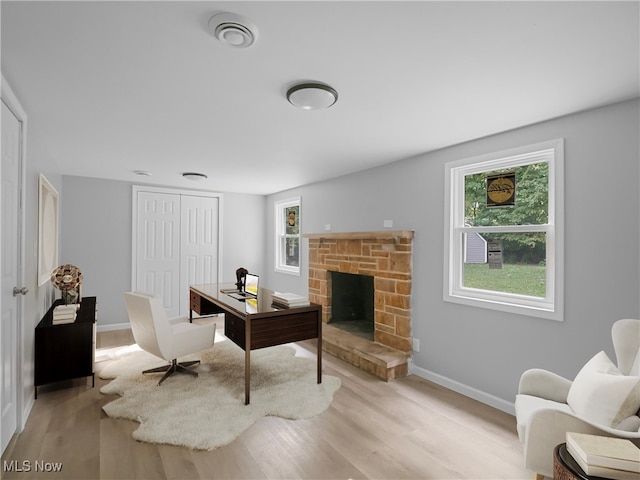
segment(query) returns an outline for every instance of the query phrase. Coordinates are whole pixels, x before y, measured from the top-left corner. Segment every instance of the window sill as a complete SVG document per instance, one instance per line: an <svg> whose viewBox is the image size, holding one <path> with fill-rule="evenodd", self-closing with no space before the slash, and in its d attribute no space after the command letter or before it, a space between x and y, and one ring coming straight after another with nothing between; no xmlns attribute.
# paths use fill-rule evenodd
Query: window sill
<svg viewBox="0 0 640 480"><path fill-rule="evenodd" d="M481 298L474 296L470 296L462 294L451 294L447 293L443 296L445 302L460 304L475 307L494 310L509 313L540 318L557 321L563 321L562 312L546 304L542 301L537 305L526 305L513 302L510 298L498 299Z"/></svg>
<svg viewBox="0 0 640 480"><path fill-rule="evenodd" d="M288 268L282 267L275 267L274 270L277 273L281 273L295 276L299 276L301 275L299 267L292 267Z"/></svg>

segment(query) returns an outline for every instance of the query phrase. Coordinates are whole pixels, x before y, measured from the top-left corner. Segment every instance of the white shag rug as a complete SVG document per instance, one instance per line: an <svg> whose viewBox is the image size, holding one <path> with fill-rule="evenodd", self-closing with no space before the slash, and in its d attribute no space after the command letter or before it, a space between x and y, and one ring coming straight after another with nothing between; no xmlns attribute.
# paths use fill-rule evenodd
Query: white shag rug
<svg viewBox="0 0 640 480"><path fill-rule="evenodd" d="M139 422L140 426L133 432L133 438L145 442L189 447L193 449L212 450L230 443L258 419L268 415L291 419L309 418L318 415L328 408L341 383L338 377L323 375L321 384L317 384L317 359L295 356L295 349L289 346L279 346L251 351L251 382L250 405L244 406L244 351L228 340L217 339L213 348L178 360L185 361L199 358L202 363L192 368L199 373L199 377L174 372L160 387L157 384L162 374L141 374L143 370L163 365L163 360L139 349L130 349L104 366L99 377L113 380L99 390L106 394L117 394L122 396L102 407L109 417L130 419Z"/></svg>

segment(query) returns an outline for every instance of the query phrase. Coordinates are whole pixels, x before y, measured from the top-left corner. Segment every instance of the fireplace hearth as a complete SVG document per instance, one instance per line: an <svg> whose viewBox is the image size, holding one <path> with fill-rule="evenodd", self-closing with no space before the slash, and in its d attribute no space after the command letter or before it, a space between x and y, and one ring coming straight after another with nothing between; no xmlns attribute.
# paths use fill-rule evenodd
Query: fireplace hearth
<svg viewBox="0 0 640 480"><path fill-rule="evenodd" d="M362 232L306 234L303 236L309 239L309 294L310 300L323 306L323 321L326 325L323 334L323 344L325 350L367 371L387 380L408 374L408 359L412 351L411 324L411 299L413 231L376 231ZM366 339L344 330L335 328L333 295L344 291L336 274L360 275L371 278L373 285L373 339Z"/></svg>

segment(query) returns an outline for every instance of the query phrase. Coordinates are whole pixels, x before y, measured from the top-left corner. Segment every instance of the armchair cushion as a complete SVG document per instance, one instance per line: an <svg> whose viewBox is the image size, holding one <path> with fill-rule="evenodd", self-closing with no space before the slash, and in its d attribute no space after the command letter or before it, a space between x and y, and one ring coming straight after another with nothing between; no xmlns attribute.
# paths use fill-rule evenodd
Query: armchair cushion
<svg viewBox="0 0 640 480"><path fill-rule="evenodd" d="M640 377L623 375L620 371L611 361L603 350L591 358L580 371L571 385L567 398L567 402L575 414L596 423L609 427L617 428L619 423L637 413L640 406Z"/></svg>
<svg viewBox="0 0 640 480"><path fill-rule="evenodd" d="M527 426L530 425L533 416L544 410L561 412L569 415L573 415L571 408L567 404L527 394L518 394L515 405L517 422L517 432L521 442L525 444Z"/></svg>

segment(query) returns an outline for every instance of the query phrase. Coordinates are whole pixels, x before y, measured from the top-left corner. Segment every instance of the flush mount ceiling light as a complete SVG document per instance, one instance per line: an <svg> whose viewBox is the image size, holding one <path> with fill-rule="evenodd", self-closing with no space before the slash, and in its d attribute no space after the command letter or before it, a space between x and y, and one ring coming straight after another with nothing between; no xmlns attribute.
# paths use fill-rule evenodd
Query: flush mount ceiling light
<svg viewBox="0 0 640 480"><path fill-rule="evenodd" d="M257 39L258 33L256 26L247 19L239 15L231 13L219 13L210 17L209 24L209 32L213 35L222 43L228 46L236 48L246 48L253 44Z"/></svg>
<svg viewBox="0 0 640 480"><path fill-rule="evenodd" d="M312 82L297 84L289 88L286 95L288 101L295 106L307 110L328 108L335 104L338 98L338 92L328 85L322 83Z"/></svg>
<svg viewBox="0 0 640 480"><path fill-rule="evenodd" d="M186 172L181 175L185 178L192 181L197 181L209 178L207 176L207 175L201 173L193 172Z"/></svg>
<svg viewBox="0 0 640 480"><path fill-rule="evenodd" d="M134 170L134 173L139 176L151 176L153 175L152 172L144 170Z"/></svg>

